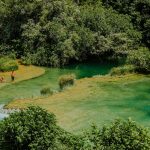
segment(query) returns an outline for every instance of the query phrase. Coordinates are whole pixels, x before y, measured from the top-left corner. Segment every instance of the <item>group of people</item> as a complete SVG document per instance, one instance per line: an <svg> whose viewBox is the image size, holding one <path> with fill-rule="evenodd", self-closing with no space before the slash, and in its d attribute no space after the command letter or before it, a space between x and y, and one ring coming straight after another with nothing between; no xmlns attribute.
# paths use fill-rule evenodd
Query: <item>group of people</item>
<svg viewBox="0 0 150 150"><path fill-rule="evenodd" d="M11 75L11 81L13 82L15 79L15 73L16 72L12 71L10 77ZM4 81L4 77L0 77L0 83L3 83Z"/></svg>

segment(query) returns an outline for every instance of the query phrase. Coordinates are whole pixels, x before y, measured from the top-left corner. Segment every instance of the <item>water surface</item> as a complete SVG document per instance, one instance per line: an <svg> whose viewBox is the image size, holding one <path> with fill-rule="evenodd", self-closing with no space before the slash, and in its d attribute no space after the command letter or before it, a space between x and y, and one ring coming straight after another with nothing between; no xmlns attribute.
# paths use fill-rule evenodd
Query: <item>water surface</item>
<svg viewBox="0 0 150 150"><path fill-rule="evenodd" d="M111 83L108 82L104 84L98 82L95 86L95 90L93 87L92 95L83 100L67 101L63 100L58 103L50 103L48 107L53 107L57 110L59 110L63 113L56 117L62 122L62 127L69 131L81 131L81 130L89 127L91 123L95 122L97 124L102 125L118 117L125 118L131 117L139 123L146 126L150 126L150 77L144 77L139 80L125 82ZM114 65L107 64L91 63L86 64L79 64L73 65L63 68L46 68L46 72L43 76L33 79L17 83L0 88L0 104L5 104L10 101L14 99L21 98L25 98L36 97L40 96L40 91L44 86L49 86L53 89L58 89L58 79L61 75L66 74L74 73L78 79L86 77L91 77L95 75L104 75L108 73L113 66ZM0 114L0 118L2 118L4 114ZM99 93L103 90L103 94Z"/></svg>
<svg viewBox="0 0 150 150"><path fill-rule="evenodd" d="M46 68L45 67L46 71L45 75L42 76L31 80L24 81L10 85L3 87L0 90L0 104L4 104L10 101L10 100L24 98L36 97L40 96L40 91L43 87L48 86L52 88L53 89L58 89L58 80L61 75L74 73L76 75L77 79L87 77L91 77L98 74L103 75L107 74L114 65L110 64L89 63L83 63L85 64L76 64L70 65L66 67L62 68Z"/></svg>

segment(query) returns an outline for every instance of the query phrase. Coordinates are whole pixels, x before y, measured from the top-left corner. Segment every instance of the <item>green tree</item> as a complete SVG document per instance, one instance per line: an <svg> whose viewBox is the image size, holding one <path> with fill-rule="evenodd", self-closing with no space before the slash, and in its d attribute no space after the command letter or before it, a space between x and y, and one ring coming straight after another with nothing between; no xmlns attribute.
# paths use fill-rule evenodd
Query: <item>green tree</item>
<svg viewBox="0 0 150 150"><path fill-rule="evenodd" d="M53 0L49 1L45 0L32 0L22 1L20 0L16 1L6 0L2 0L0 8L0 29L1 33L0 38L0 54L5 55L11 52L15 52L18 59L19 58L23 58L22 63L27 64L33 64L43 66L62 66L67 64L71 61L83 61L91 57L106 58L104 59L113 58L124 57L126 53L131 50L137 49L140 44L141 38L141 34L135 30L131 22L130 16L123 14L118 13L112 9L106 9L99 0L92 2L91 0L83 1L78 1L79 5L77 5L71 0ZM149 23L147 20L144 24L145 28L145 34L149 29ZM143 11L147 13L147 9ZM147 40L149 36L147 33Z"/></svg>
<svg viewBox="0 0 150 150"><path fill-rule="evenodd" d="M150 53L149 49L144 47L144 48L142 47L140 48L136 51L134 51L130 52L129 57L128 55L127 61L130 65L131 64L135 65L137 71L141 72L145 73L143 72L149 73L150 71Z"/></svg>
<svg viewBox="0 0 150 150"><path fill-rule="evenodd" d="M142 42L146 44L149 48L150 46L149 38L150 36L150 31L148 26L147 25L149 21L148 21L150 17L150 1L148 0L102 0L103 4L107 7L112 7L112 8L120 13L124 14L128 14L131 17L133 25L140 31L141 31L143 37Z"/></svg>
<svg viewBox="0 0 150 150"><path fill-rule="evenodd" d="M90 144L92 145L92 149L99 150L104 150L102 149L111 150L134 150L146 150L150 148L150 134L148 130L142 127L138 126L135 122L130 119L126 121L121 120L117 120L112 123L108 126L104 126L102 129L102 130L95 126L93 126L90 132L86 133L86 137L85 138L89 140Z"/></svg>
<svg viewBox="0 0 150 150"><path fill-rule="evenodd" d="M38 107L29 107L29 108L25 110L21 110L21 111L16 113L10 114L10 116L2 121L1 124L1 137L2 137L4 141L8 141L10 144L11 148L16 149L47 149L49 148L54 149L56 146L56 139L58 134L57 129L55 116L53 114L49 114L44 110Z"/></svg>

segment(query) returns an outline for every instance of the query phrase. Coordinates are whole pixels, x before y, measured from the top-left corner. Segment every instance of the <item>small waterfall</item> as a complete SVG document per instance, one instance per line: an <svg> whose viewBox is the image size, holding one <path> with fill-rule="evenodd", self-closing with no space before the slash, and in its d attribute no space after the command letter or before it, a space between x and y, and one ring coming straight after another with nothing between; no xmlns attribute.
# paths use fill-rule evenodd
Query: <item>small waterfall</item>
<svg viewBox="0 0 150 150"><path fill-rule="evenodd" d="M19 112L19 109L4 109L4 104L0 104L0 120L1 120L6 117L8 117L10 113L17 112Z"/></svg>

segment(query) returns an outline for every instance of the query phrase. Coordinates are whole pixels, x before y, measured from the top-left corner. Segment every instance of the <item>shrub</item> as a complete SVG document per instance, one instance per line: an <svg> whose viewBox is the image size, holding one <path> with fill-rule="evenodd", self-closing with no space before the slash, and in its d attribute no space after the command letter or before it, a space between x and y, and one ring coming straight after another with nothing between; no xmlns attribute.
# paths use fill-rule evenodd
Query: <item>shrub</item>
<svg viewBox="0 0 150 150"><path fill-rule="evenodd" d="M53 92L50 87L44 87L42 90L41 88L41 92L40 90L41 95L52 95L53 93Z"/></svg>
<svg viewBox="0 0 150 150"><path fill-rule="evenodd" d="M87 139L91 142L92 148L92 149L101 150L126 150L148 150L150 147L150 135L149 131L145 128L138 126L135 122L130 119L126 120L128 121L120 120L119 119L115 121L109 126L104 126L101 131L98 127L94 126L92 128L90 132L86 133L86 139Z"/></svg>
<svg viewBox="0 0 150 150"><path fill-rule="evenodd" d="M130 65L131 64L135 65L137 71L145 73L150 72L150 52L148 48L144 48L142 47L140 48L136 51L131 52L127 59L127 61Z"/></svg>
<svg viewBox="0 0 150 150"><path fill-rule="evenodd" d="M8 149L17 150L15 149L22 150L71 150L75 150L83 149L83 147L86 141L83 141L83 138L79 135L75 135L66 131L62 129L58 126L56 124L56 120L54 115L50 113L50 114L46 111L39 107L30 107L25 110L12 114L7 118L1 121L0 122L0 148L3 147L8 147Z"/></svg>
<svg viewBox="0 0 150 150"><path fill-rule="evenodd" d="M32 62L33 56L31 54L27 53L26 56L23 56L20 61L21 64L24 65L28 66L32 64Z"/></svg>
<svg viewBox="0 0 150 150"><path fill-rule="evenodd" d="M134 73L135 71L135 67L132 65L124 65L126 66L115 67L111 69L110 74L111 76L116 75L124 75L130 73Z"/></svg>
<svg viewBox="0 0 150 150"><path fill-rule="evenodd" d="M10 149L19 149L23 150L36 149L55 149L56 142L57 132L56 120L54 114L50 114L48 113L44 110L38 107L29 107L29 108L16 113L10 114L10 116L2 121L1 126L1 137L3 137L4 141L7 141L12 144Z"/></svg>
<svg viewBox="0 0 150 150"><path fill-rule="evenodd" d="M4 71L3 72L7 71L18 70L18 63L14 60L8 57L2 57L4 58L0 58L0 71Z"/></svg>
<svg viewBox="0 0 150 150"><path fill-rule="evenodd" d="M26 58L21 58L23 59L19 62L23 65L28 66L32 64L30 59Z"/></svg>
<svg viewBox="0 0 150 150"><path fill-rule="evenodd" d="M148 150L150 147L150 133L147 129L137 125L135 122L130 119L126 120L116 120L108 126L105 126L101 129L96 126L92 126L91 130L87 131L82 135L75 135L66 131L62 129L56 125L56 120L54 114L50 114L46 111L39 107L30 107L25 110L11 114L8 118L6 118L0 122L0 140L4 140L0 145L1 146L7 143L8 149L17 150L15 149L24 150L39 150L37 149L46 150L48 149L53 150Z"/></svg>
<svg viewBox="0 0 150 150"><path fill-rule="evenodd" d="M75 135L66 131L62 129L61 129L58 139L62 147L63 144L64 148L65 149L61 149L59 146L59 149L64 150L91 150L86 148L89 147L86 143L88 142L85 140L84 140L83 136L79 135Z"/></svg>
<svg viewBox="0 0 150 150"><path fill-rule="evenodd" d="M74 85L75 79L75 75L73 74L69 74L71 75L62 75L59 79L59 83L60 89L63 89L67 86Z"/></svg>

